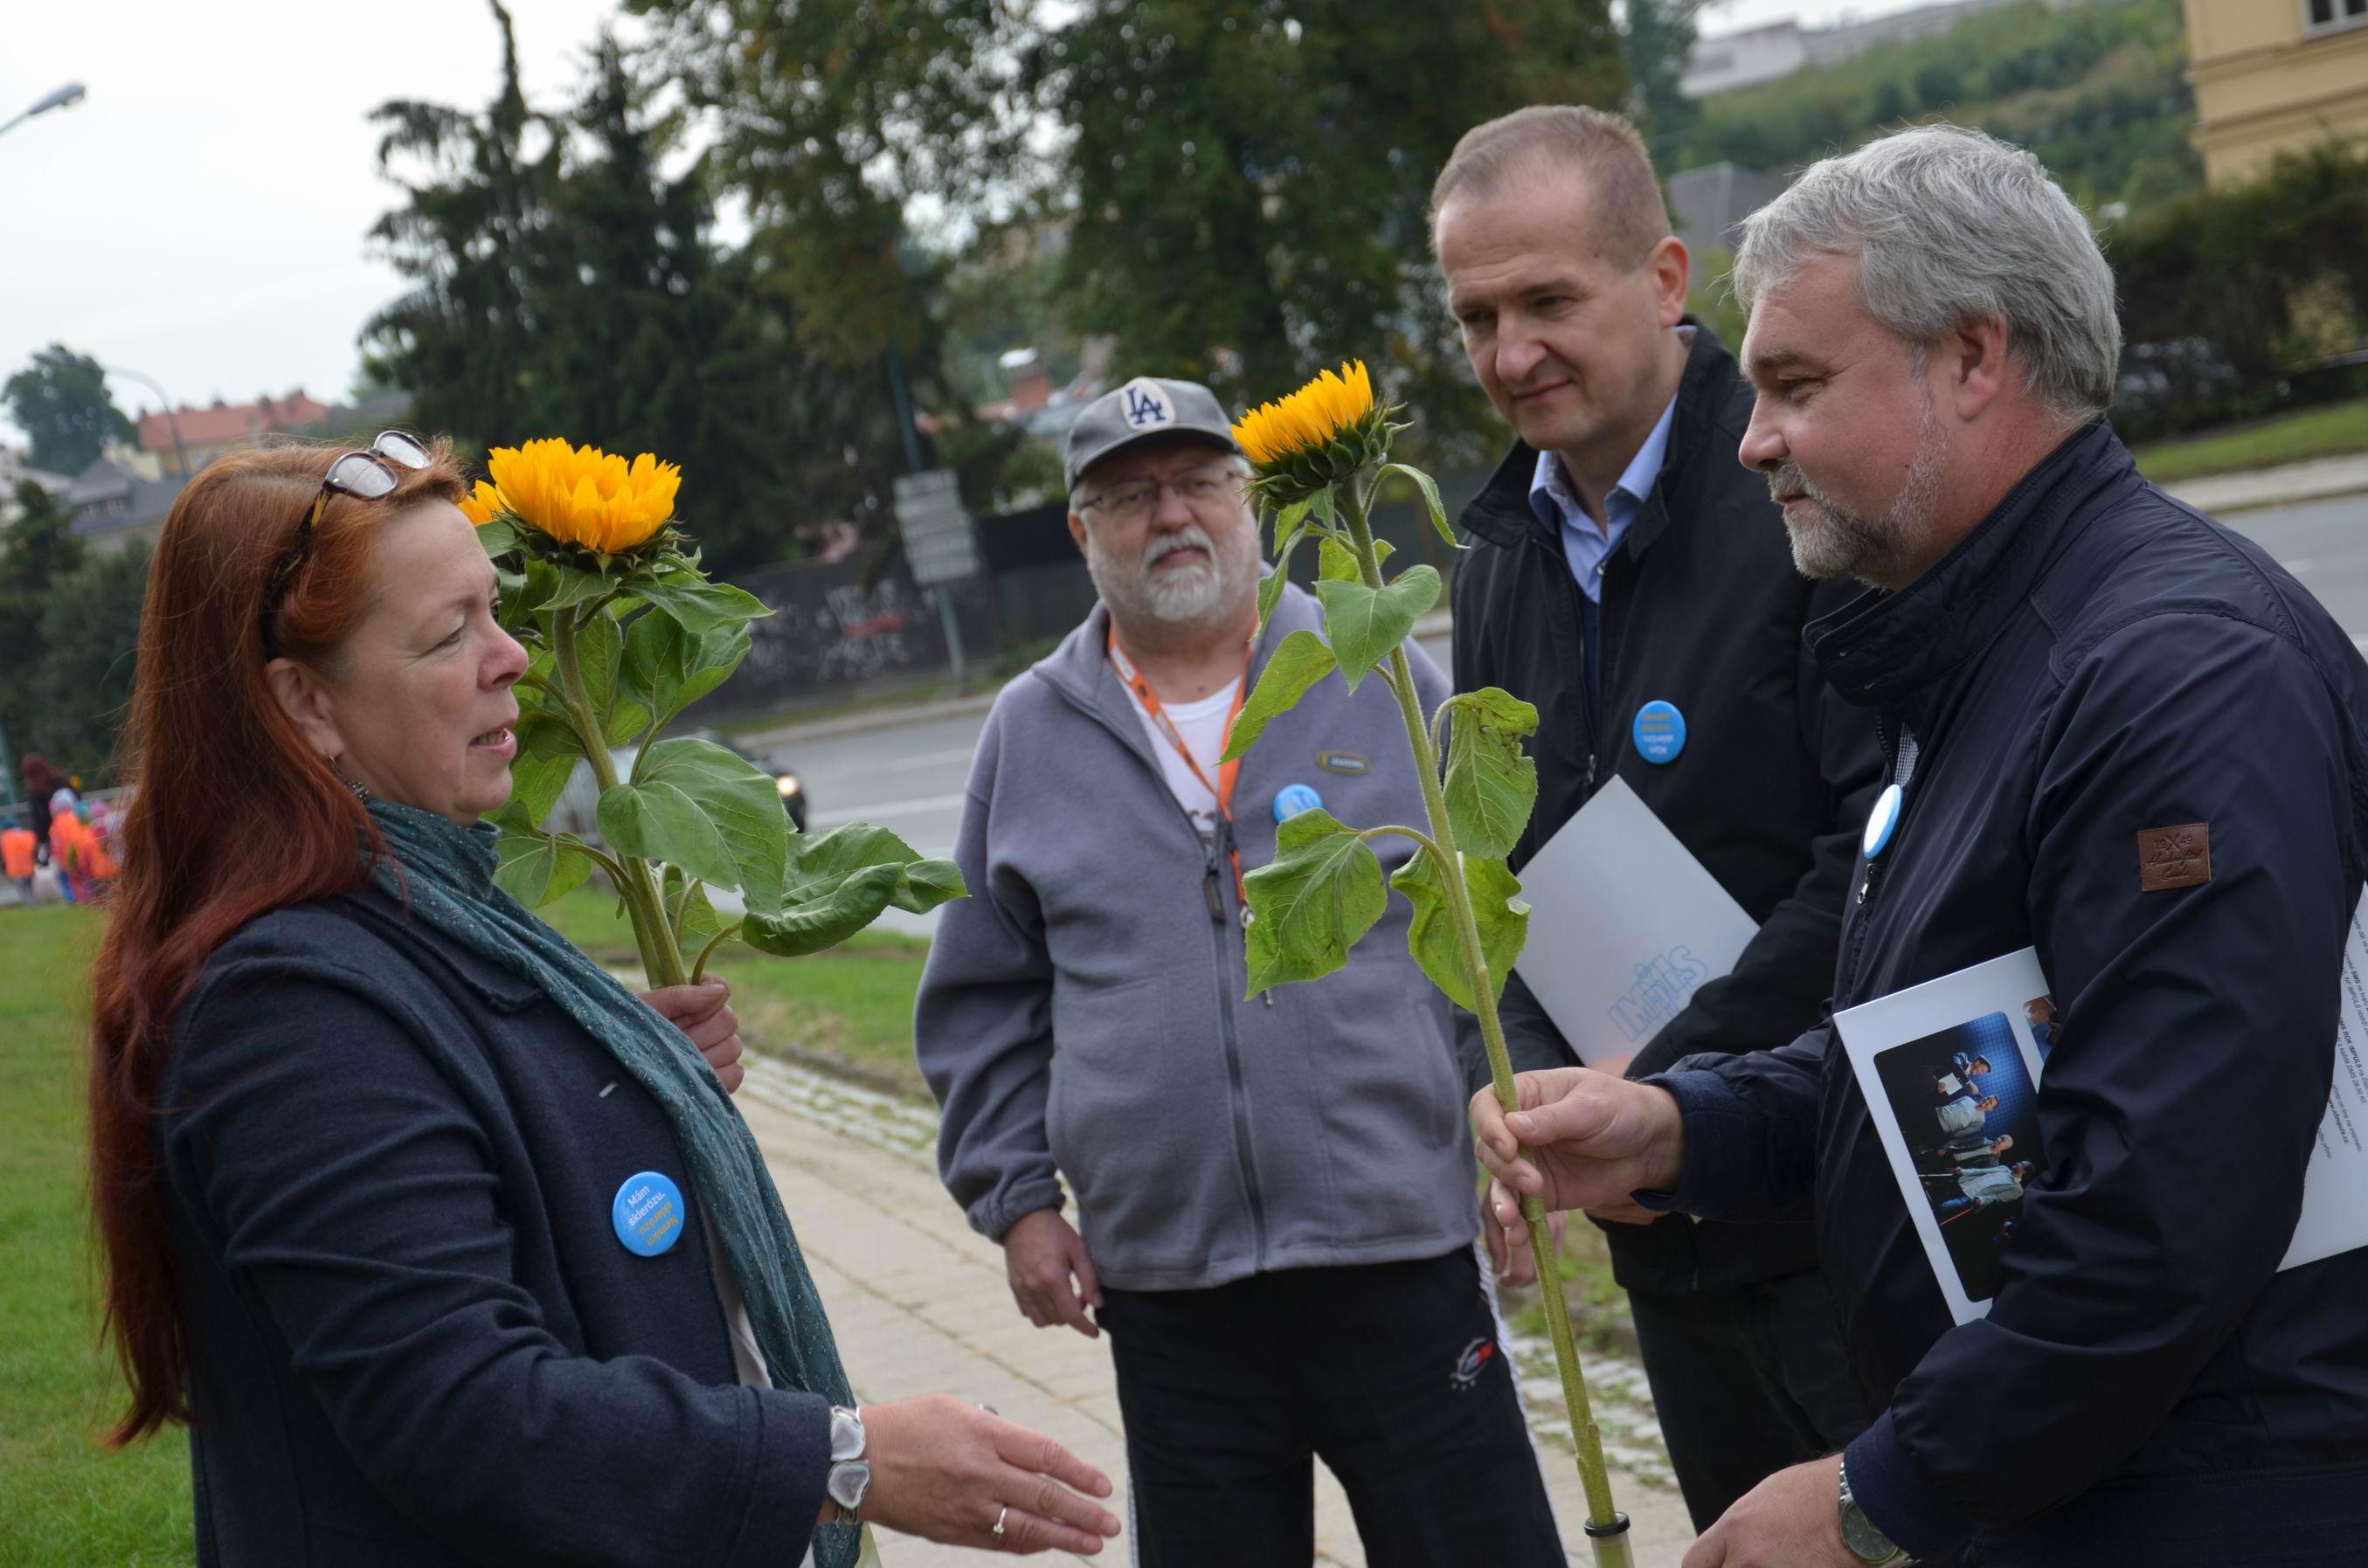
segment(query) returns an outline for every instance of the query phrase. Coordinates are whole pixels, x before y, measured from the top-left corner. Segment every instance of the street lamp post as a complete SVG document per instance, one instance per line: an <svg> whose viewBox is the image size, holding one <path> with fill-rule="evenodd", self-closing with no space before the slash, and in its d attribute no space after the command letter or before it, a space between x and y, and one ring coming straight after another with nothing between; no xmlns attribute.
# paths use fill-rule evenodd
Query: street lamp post
<svg viewBox="0 0 2368 1568"><path fill-rule="evenodd" d="M81 100L85 95L85 88L80 83L70 83L54 90L15 117L0 124L1 134L25 120L52 109L70 106Z"/></svg>
<svg viewBox="0 0 2368 1568"><path fill-rule="evenodd" d="M177 421L177 415L172 399L160 383L144 374L120 367L101 365L103 373L123 376L136 381L155 392L159 398L172 434L179 474L185 480L192 476Z"/></svg>

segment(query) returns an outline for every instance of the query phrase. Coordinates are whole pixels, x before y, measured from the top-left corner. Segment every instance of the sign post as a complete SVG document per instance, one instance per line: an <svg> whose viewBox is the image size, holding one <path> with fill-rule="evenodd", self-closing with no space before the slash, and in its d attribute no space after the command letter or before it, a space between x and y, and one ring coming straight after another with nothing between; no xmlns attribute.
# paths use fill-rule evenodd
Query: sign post
<svg viewBox="0 0 2368 1568"><path fill-rule="evenodd" d="M956 472L942 468L901 476L894 481L895 512L907 560L916 585L930 588L937 598L957 693L966 691L966 669L950 585L977 574L979 564L973 524L961 499Z"/></svg>

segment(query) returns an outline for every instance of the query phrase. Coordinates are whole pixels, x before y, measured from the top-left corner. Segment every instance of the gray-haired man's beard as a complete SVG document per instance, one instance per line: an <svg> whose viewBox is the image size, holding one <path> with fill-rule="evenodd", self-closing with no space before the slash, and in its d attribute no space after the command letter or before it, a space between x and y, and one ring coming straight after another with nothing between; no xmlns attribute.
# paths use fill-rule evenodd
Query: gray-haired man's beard
<svg viewBox="0 0 2368 1568"><path fill-rule="evenodd" d="M1937 411L1928 389L1918 450L1894 503L1881 515L1870 516L1843 509L1826 496L1791 460L1768 477L1771 497L1795 494L1807 497L1808 509L1790 509L1783 515L1796 567L1805 576L1821 580L1847 574L1873 587L1898 587L1921 552L1941 499L1941 473L1948 445L1938 426Z"/></svg>
<svg viewBox="0 0 2368 1568"><path fill-rule="evenodd" d="M1239 591L1241 573L1255 571L1254 562L1235 562L1199 526L1189 526L1147 540L1141 554L1132 561L1119 558L1093 530L1087 531L1087 564L1098 592L1114 612L1128 619L1153 619L1180 627L1205 619L1229 608ZM1199 548L1207 557L1196 564L1157 569L1158 560L1187 546Z"/></svg>

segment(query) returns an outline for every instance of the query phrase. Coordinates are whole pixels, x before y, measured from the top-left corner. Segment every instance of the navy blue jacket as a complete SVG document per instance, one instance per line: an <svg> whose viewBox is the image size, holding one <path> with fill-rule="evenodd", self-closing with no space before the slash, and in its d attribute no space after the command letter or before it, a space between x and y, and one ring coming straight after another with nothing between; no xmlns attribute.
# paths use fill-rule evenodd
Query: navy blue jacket
<svg viewBox="0 0 2368 1568"><path fill-rule="evenodd" d="M1851 1483L1874 1522L1928 1561L1978 1531L1999 1562L2063 1562L2059 1546L2103 1533L2135 1563L2190 1560L2130 1549L2126 1521L2180 1517L2200 1478L2258 1483L2331 1466L2340 1494L2368 1501L2368 1250L2279 1273L2330 1086L2342 948L2361 890L2368 795L2368 666L2329 615L2260 549L2144 483L2101 421L2066 438L1944 560L1898 594L1870 594L1809 629L1816 657L1844 698L1877 711L1890 756L1909 733L1920 747L1896 837L1847 905L1834 998L1837 1010L2035 945L2061 1025L2037 1097L2044 1153L1987 1319L1953 1328L1846 1060L1825 1025L1777 1052L1688 1060L1662 1079L1684 1107L1688 1167L1676 1206L1738 1219L1813 1212L1861 1392L1884 1415L1846 1454ZM2166 891L2141 891L2141 836L2147 829L2208 824L2211 880Z"/></svg>
<svg viewBox="0 0 2368 1568"><path fill-rule="evenodd" d="M1762 1050L1788 1040L1823 1017L1858 838L1883 775L1871 717L1833 699L1802 642L1804 626L1855 597L1843 586L1801 577L1765 482L1736 460L1753 399L1731 353L1706 326L1697 325L1679 389L1663 468L1604 571L1600 615L1583 598L1565 554L1561 528L1541 523L1528 500L1539 454L1520 440L1460 519L1469 545L1453 579L1455 688L1500 687L1538 708L1536 809L1508 863L1517 871L1612 778L1621 778L1760 927L1726 976L1702 984L1638 1054L1629 1075L1643 1078L1691 1054ZM1805 1225L1661 1224L1605 1224L1616 1278L1631 1292L1724 1292L1816 1267L1814 1238ZM1518 973L1506 981L1499 1016L1516 1071L1577 1064L1577 1055ZM1645 761L1630 738L1638 710L1656 699L1676 704L1689 724L1685 749L1665 766ZM1468 1089L1486 1087L1490 1076L1474 1019L1459 1015ZM1583 645L1592 620L1600 672L1596 702L1588 699ZM1531 931L1531 956L1552 933Z"/></svg>
<svg viewBox="0 0 2368 1568"><path fill-rule="evenodd" d="M687 1163L658 1106L541 992L416 924L374 888L344 901L289 908L255 920L218 949L177 1017L160 1133L197 1420L191 1445L199 1564L366 1568L458 1563L782 1565L798 1562L814 1525L827 1464L827 1405L822 1396L739 1386L696 1203L675 1246L653 1259L628 1253L610 1227L611 1197L628 1176L656 1169L688 1187Z"/></svg>

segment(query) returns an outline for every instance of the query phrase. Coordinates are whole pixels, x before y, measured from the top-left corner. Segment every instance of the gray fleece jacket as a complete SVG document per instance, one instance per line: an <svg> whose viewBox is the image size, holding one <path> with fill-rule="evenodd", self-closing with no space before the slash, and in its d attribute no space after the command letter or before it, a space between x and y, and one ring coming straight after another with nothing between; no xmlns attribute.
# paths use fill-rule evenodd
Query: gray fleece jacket
<svg viewBox="0 0 2368 1568"><path fill-rule="evenodd" d="M1423 1258L1470 1244L1478 1224L1474 1165L1447 1005L1407 954L1408 903L1399 896L1339 972L1247 1001L1244 928L1224 845L1206 846L1165 781L1143 726L1107 656L1108 612L1099 605L1054 653L1002 690L978 743L955 852L973 895L945 906L917 997L917 1060L942 1108L940 1176L978 1231L996 1240L1022 1215L1063 1202L1056 1170L1076 1194L1084 1238L1103 1282L1124 1290L1213 1287L1259 1271ZM1335 672L1271 725L1243 763L1232 809L1246 872L1275 857L1275 796L1292 783L1313 786L1334 816L1357 826L1423 822L1420 790L1395 700L1377 677L1351 694ZM1290 587L1258 645L1252 678L1290 631L1321 626L1314 598ZM1417 647L1408 650L1426 713L1447 696L1447 680ZM1375 844L1390 870L1406 859L1408 841L1394 836Z"/></svg>

